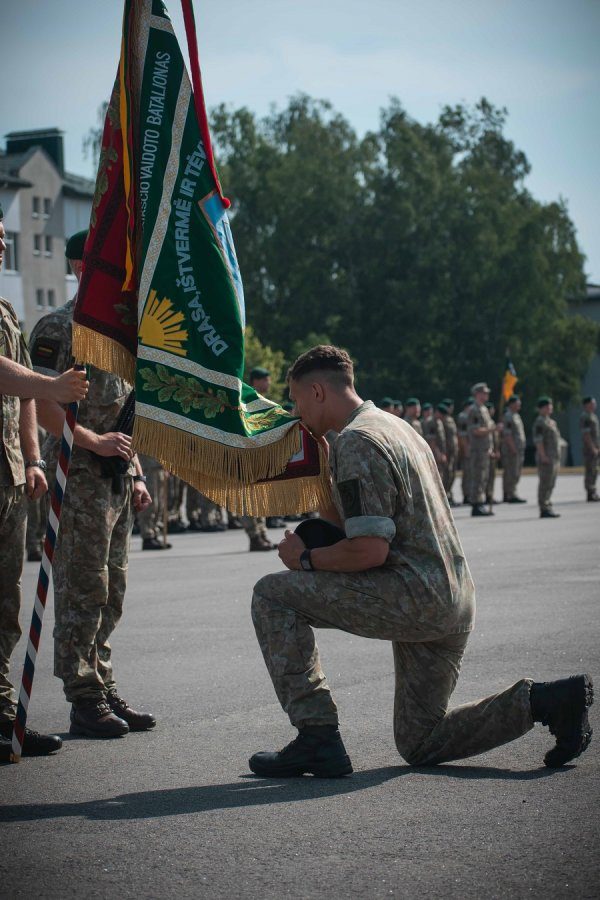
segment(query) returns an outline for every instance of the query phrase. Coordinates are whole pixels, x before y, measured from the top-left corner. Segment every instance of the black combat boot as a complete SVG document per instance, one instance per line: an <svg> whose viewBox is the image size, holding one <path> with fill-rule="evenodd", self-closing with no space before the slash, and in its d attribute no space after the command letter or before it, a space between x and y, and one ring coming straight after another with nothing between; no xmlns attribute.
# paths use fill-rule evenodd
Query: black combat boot
<svg viewBox="0 0 600 900"><path fill-rule="evenodd" d="M599 497L595 490L592 491L588 491L587 496L587 502L600 502L600 495Z"/></svg>
<svg viewBox="0 0 600 900"><path fill-rule="evenodd" d="M495 515L491 510L487 510L482 504L473 504L472 509L471 515L474 516L486 516L484 517Z"/></svg>
<svg viewBox="0 0 600 900"><path fill-rule="evenodd" d="M298 737L279 752L258 752L249 759L249 766L253 773L266 777L296 777L307 773L320 777L339 777L351 774L353 769L337 727L333 725L307 726L299 730Z"/></svg>
<svg viewBox="0 0 600 900"><path fill-rule="evenodd" d="M540 518L557 518L561 515L557 513L551 508L545 508L540 511Z"/></svg>
<svg viewBox="0 0 600 900"><path fill-rule="evenodd" d="M156 723L154 716L150 713L139 712L132 709L123 698L119 697L116 690L110 690L107 695L107 702L114 714L127 723L131 731L143 731L151 729L155 727Z"/></svg>
<svg viewBox="0 0 600 900"><path fill-rule="evenodd" d="M250 537L249 552L260 552L269 551L277 549L277 545L262 537L262 536Z"/></svg>
<svg viewBox="0 0 600 900"><path fill-rule="evenodd" d="M156 537L152 537L148 538L144 538L142 545L142 550L160 550L171 549L172 545L170 542L164 543Z"/></svg>
<svg viewBox="0 0 600 900"><path fill-rule="evenodd" d="M22 750L22 756L45 756L57 751L62 747L62 739L56 735L47 735L25 728ZM0 738L3 738L10 742L12 740L13 728L13 722L0 722Z"/></svg>
<svg viewBox="0 0 600 900"><path fill-rule="evenodd" d="M103 699L98 701L90 701L72 706L70 717L70 734L81 735L94 738L112 738L124 736L130 731L129 726L126 721L113 713L107 701Z"/></svg>
<svg viewBox="0 0 600 900"><path fill-rule="evenodd" d="M510 498L505 501L505 502L514 504L518 504L527 503L526 499L521 498L515 495Z"/></svg>
<svg viewBox="0 0 600 900"><path fill-rule="evenodd" d="M577 757L586 750L591 741L592 729L589 723L587 710L593 704L593 683L590 675L584 674L550 682L532 684L530 698L533 719L549 727L550 731L556 738L556 744L544 757L545 765L549 767L559 767Z"/></svg>

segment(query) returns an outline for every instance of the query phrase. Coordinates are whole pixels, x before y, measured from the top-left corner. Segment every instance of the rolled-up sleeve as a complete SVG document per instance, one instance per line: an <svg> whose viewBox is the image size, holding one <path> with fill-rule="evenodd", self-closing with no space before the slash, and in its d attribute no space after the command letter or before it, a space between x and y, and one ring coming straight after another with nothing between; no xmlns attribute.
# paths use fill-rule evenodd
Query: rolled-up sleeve
<svg viewBox="0 0 600 900"><path fill-rule="evenodd" d="M396 533L394 517L397 504L397 490L390 463L372 441L357 432L346 436L336 445L335 462L334 497L338 510L343 517L346 536L350 539L358 537L380 537L391 543Z"/></svg>

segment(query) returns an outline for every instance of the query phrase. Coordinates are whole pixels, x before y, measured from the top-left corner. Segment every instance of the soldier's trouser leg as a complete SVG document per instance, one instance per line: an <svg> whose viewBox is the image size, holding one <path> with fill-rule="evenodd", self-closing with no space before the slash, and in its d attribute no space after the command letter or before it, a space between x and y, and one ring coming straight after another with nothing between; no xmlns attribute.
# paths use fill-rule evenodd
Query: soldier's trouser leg
<svg viewBox="0 0 600 900"><path fill-rule="evenodd" d="M101 612L101 621L96 638L98 661L98 671L104 682L105 689L108 691L116 687L111 660L111 648L108 639L116 627L122 615L127 578L128 564L129 540L133 516L132 502L126 502L116 523L111 536L108 558L108 600Z"/></svg>
<svg viewBox="0 0 600 900"><path fill-rule="evenodd" d="M53 573L55 614L54 645L54 671L56 676L62 679L67 702L93 701L101 699L105 693L105 685L99 667L97 640L105 609L109 601L109 577L115 573L108 569L113 531L120 521L125 507L131 505L131 479L126 477L124 491L118 495L112 492L110 479L96 478L87 471L70 475L62 511L61 526L55 552Z"/></svg>
<svg viewBox="0 0 600 900"><path fill-rule="evenodd" d="M591 493L595 492L598 468L598 457L586 453L584 456L584 463L585 469L584 484L586 492Z"/></svg>
<svg viewBox="0 0 600 900"><path fill-rule="evenodd" d="M21 602L21 578L24 558L27 506L25 494L25 485L19 486L0 486L0 721L13 720L16 712L16 696L12 685L8 678L10 658L20 638L19 613Z"/></svg>
<svg viewBox="0 0 600 900"><path fill-rule="evenodd" d="M449 698L455 686L468 637L465 633L450 635L435 641L422 641L424 630L431 628L426 610L434 617L440 610L425 598L402 592L400 579L395 582L399 589L392 601L377 596L377 588L388 576L355 576L321 572L305 573L288 572L264 577L256 584L252 602L252 616L260 646L280 703L295 726L338 724L337 710L320 664L319 654L312 627L334 627L361 636L394 641L396 691L394 707L394 734L399 751L410 764L430 764L477 754L514 739L533 727L529 698L530 680L524 680L498 695L447 711ZM362 593L369 587L374 593ZM394 583L391 576L387 587Z"/></svg>
<svg viewBox="0 0 600 900"><path fill-rule="evenodd" d="M539 477L538 494L538 501L540 510L548 509L551 505L551 497L555 484L558 472L558 463L551 462L549 463L542 463L538 462L538 473Z"/></svg>
<svg viewBox="0 0 600 900"><path fill-rule="evenodd" d="M517 473L518 467L518 454L511 454L507 452L502 456L503 466L503 493L506 498L509 499L515 496L518 479Z"/></svg>
<svg viewBox="0 0 600 900"><path fill-rule="evenodd" d="M268 541L269 539L266 527L266 519L262 517L241 516L240 518L244 528L249 538L261 538Z"/></svg>
<svg viewBox="0 0 600 900"><path fill-rule="evenodd" d="M157 537L157 524L162 513L164 496L162 470L153 468L149 470L147 477L148 481L147 487L152 498L152 503L144 510L137 513L137 521L139 526L142 539L151 539Z"/></svg>
<svg viewBox="0 0 600 900"><path fill-rule="evenodd" d="M497 465L495 460L490 459L487 482L486 487L486 499L492 499L493 497L495 486L495 480Z"/></svg>
<svg viewBox="0 0 600 900"><path fill-rule="evenodd" d="M450 498L452 494L452 490L455 478L456 470L456 459L449 456L445 472L445 477L444 486L447 496Z"/></svg>
<svg viewBox="0 0 600 900"><path fill-rule="evenodd" d="M471 477L470 472L470 457L463 457L462 462L462 471L461 486L464 500L471 502L469 494L470 490L470 481Z"/></svg>
<svg viewBox="0 0 600 900"><path fill-rule="evenodd" d="M489 454L475 453L472 452L469 458L471 478L469 493L469 499L472 504L484 504L486 497L486 489L488 480L490 460Z"/></svg>
<svg viewBox="0 0 600 900"><path fill-rule="evenodd" d="M431 642L393 642L396 679L396 690L394 708L394 734L398 751L411 765L431 765L476 755L517 738L533 727L530 700L531 679L523 679L501 693L448 710L448 703L457 681L468 635L456 634Z"/></svg>

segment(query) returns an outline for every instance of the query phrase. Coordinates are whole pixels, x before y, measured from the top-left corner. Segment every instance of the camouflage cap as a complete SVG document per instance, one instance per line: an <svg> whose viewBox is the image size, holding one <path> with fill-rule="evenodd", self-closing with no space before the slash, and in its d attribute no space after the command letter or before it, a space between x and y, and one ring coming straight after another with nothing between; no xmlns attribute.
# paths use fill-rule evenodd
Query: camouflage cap
<svg viewBox="0 0 600 900"><path fill-rule="evenodd" d="M473 395L478 392L482 392L484 391L490 393L490 389L486 382L478 382L472 386L471 391Z"/></svg>

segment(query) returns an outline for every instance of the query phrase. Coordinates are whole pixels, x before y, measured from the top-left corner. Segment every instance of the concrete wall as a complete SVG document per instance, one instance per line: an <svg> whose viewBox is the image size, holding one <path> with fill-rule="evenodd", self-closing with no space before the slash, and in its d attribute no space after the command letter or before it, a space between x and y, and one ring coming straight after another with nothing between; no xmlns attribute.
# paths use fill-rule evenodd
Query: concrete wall
<svg viewBox="0 0 600 900"><path fill-rule="evenodd" d="M0 203L4 212L3 222L6 232L16 233L18 242L17 251L17 271L7 270L5 262L0 270L0 295L11 303L20 321L25 323L25 308L23 291L22 270L21 221L19 195L17 189L0 189Z"/></svg>

